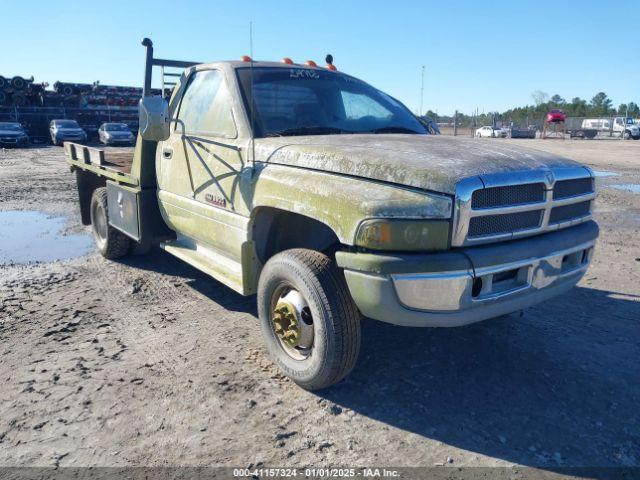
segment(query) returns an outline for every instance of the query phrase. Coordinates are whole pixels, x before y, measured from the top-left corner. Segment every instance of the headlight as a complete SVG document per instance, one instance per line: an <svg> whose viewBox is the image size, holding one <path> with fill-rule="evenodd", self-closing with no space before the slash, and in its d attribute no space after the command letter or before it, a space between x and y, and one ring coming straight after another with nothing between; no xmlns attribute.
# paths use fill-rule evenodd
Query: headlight
<svg viewBox="0 0 640 480"><path fill-rule="evenodd" d="M356 234L355 245L362 247L377 250L402 251L424 251L443 250L448 248L449 236L449 220L370 219L363 221L359 226Z"/></svg>

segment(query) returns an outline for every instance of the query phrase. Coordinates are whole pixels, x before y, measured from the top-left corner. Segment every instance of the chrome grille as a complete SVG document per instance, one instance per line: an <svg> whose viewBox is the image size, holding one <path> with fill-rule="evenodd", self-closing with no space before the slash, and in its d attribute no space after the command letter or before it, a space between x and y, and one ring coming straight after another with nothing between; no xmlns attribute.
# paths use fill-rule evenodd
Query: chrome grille
<svg viewBox="0 0 640 480"><path fill-rule="evenodd" d="M589 200L584 202L576 203L553 208L550 215L549 224L554 224L578 218L588 215L590 213L591 203Z"/></svg>
<svg viewBox="0 0 640 480"><path fill-rule="evenodd" d="M544 210L535 210L525 212L500 215L493 215L479 216L471 218L469 226L468 237L476 237L490 235L509 233L515 231L525 230L539 227L543 216Z"/></svg>
<svg viewBox="0 0 640 480"><path fill-rule="evenodd" d="M544 201L545 185L542 183L531 183L533 184L513 185L486 188L473 192L472 201L472 209L494 208L504 206L517 205L540 202Z"/></svg>
<svg viewBox="0 0 640 480"><path fill-rule="evenodd" d="M591 204L595 196L594 179L589 169L582 167L566 167L551 170L515 171L464 179L457 183L452 246L472 245L511 239L566 227L583 222L591 218Z"/></svg>
<svg viewBox="0 0 640 480"><path fill-rule="evenodd" d="M554 200L573 197L576 196L591 193L594 191L593 183L593 179L589 178L576 179L564 180L556 182L554 186L553 195Z"/></svg>

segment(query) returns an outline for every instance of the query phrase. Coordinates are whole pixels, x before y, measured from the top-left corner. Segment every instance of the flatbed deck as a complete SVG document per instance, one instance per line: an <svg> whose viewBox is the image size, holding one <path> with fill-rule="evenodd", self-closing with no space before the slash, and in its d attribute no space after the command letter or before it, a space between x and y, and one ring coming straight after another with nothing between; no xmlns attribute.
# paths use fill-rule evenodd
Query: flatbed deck
<svg viewBox="0 0 640 480"><path fill-rule="evenodd" d="M99 176L105 177L120 183L135 186L139 184L138 179L131 175L131 169L133 161L134 151L129 148L114 148L104 149L92 147L71 142L65 142L64 145L67 161L73 168L79 168L86 171L90 171Z"/></svg>

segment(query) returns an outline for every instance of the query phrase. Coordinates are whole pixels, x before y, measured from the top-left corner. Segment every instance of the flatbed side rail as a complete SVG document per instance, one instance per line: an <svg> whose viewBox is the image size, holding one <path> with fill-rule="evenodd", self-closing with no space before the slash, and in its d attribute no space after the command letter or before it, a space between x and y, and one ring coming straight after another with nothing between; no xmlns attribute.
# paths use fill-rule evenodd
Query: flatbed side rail
<svg viewBox="0 0 640 480"><path fill-rule="evenodd" d="M64 142L64 147L67 157L72 160L80 161L86 164L90 164L100 166L104 166L104 150L90 147L84 145L71 142Z"/></svg>
<svg viewBox="0 0 640 480"><path fill-rule="evenodd" d="M105 158L105 153L103 149L96 148L71 142L64 142L64 148L68 163L73 167L80 168L83 170L89 171L99 176L105 177L120 183L135 186L139 185L138 179L128 173L116 169L109 165Z"/></svg>

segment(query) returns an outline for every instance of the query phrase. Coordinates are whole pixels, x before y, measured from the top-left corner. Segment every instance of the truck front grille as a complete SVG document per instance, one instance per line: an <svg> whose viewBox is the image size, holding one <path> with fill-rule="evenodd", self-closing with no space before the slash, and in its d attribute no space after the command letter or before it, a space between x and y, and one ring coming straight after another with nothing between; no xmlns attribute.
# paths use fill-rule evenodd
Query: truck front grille
<svg viewBox="0 0 640 480"><path fill-rule="evenodd" d="M532 183L534 184L514 185L486 188L474 192L472 198L472 209L494 208L504 206L541 202L544 200L545 187L543 183Z"/></svg>
<svg viewBox="0 0 640 480"><path fill-rule="evenodd" d="M554 186L553 195L554 200L568 198L575 196L591 193L594 191L593 178L581 178L579 179L574 179L558 181Z"/></svg>
<svg viewBox="0 0 640 480"><path fill-rule="evenodd" d="M552 208L548 224L555 224L579 218L590 214L591 205L591 201L587 201L583 202L577 203Z"/></svg>
<svg viewBox="0 0 640 480"><path fill-rule="evenodd" d="M488 235L504 234L517 231L526 230L539 227L543 218L544 209L524 212L499 215L493 215L479 216L471 218L469 226L468 237L480 237Z"/></svg>
<svg viewBox="0 0 640 480"><path fill-rule="evenodd" d="M588 220L591 216L592 201L595 197L594 180L588 169L581 167L568 167L562 169L525 172L501 173L494 176L486 175L465 179L458 183L456 190L456 207L452 240L452 246L471 245L532 235L573 225ZM523 183L509 184L510 179L517 179Z"/></svg>

